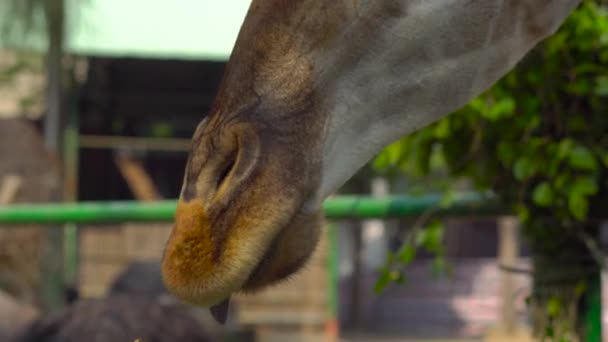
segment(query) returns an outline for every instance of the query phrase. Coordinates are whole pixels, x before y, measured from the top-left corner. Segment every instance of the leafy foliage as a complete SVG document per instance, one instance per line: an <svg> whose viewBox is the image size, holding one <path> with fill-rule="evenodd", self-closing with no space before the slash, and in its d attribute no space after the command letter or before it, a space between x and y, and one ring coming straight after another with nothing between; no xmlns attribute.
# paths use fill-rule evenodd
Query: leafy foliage
<svg viewBox="0 0 608 342"><path fill-rule="evenodd" d="M428 174L431 169L431 158L441 160L452 176L471 178L479 189L493 189L506 203L521 204L525 207L551 207L552 213L565 220L581 220L587 217L590 197L597 195L602 186L602 168L608 165L608 137L604 133L608 125L608 116L597 114L606 111L608 87L608 69L601 66L608 58L608 32L598 29L608 22L603 10L588 2L568 20L565 27L532 54L514 71L482 96L474 100L461 110L389 147L376 160L375 167L400 166L417 174ZM595 31L579 29L588 21L596 21ZM599 53L596 61L588 58L596 49L600 52L606 50L606 54ZM397 153L399 158L386 158ZM555 42L570 42L560 45Z"/></svg>
<svg viewBox="0 0 608 342"><path fill-rule="evenodd" d="M511 72L490 89L458 111L388 147L373 163L377 170L398 170L412 176L426 176L438 171L447 173L451 179L465 178L471 180L476 189L493 191L503 203L516 211L524 225L525 231L536 253L549 252L555 237L570 234L578 228L583 235L582 224L600 215L606 203L608 186L606 175L608 163L608 66L608 11L602 1L587 0L571 15L557 33L538 46ZM549 316L558 315L558 302L555 298L546 305Z"/></svg>
<svg viewBox="0 0 608 342"><path fill-rule="evenodd" d="M442 223L436 219L423 227L415 226L408 238L401 248L396 252L390 254L384 267L380 269L380 276L375 285L374 290L377 294L385 289L388 284L394 282L401 284L406 283L406 276L399 270L401 266L410 264L415 258L418 250L422 249L435 255L432 266L432 271L436 277L446 272L450 272L451 270L445 260L445 248L443 244L443 235L444 231Z"/></svg>
<svg viewBox="0 0 608 342"><path fill-rule="evenodd" d="M375 160L375 167L382 170L399 168L409 174L427 175L437 168L446 169L453 178L464 177L472 180L478 189L492 190L506 203L516 208L524 222L540 214L555 216L567 224L587 219L594 211L594 204L601 204L607 187L605 172L608 162L608 115L603 115L608 109L608 69L604 66L608 61L608 11L594 1L586 1L569 18L560 30L536 49L514 70L488 91L457 112L426 128L414 133L389 147Z"/></svg>

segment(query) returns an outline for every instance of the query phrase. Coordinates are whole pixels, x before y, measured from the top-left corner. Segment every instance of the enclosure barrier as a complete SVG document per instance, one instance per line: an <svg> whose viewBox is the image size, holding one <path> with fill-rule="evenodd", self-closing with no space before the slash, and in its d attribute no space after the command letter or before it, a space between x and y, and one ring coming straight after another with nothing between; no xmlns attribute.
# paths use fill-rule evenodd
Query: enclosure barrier
<svg viewBox="0 0 608 342"><path fill-rule="evenodd" d="M74 223L78 224L89 223L146 222L168 222L173 221L177 201L173 200L152 202L124 201L35 204L22 204L0 207L0 224L53 224ZM490 197L472 193L455 194L453 202L446 206L441 206L442 197L438 195L406 196L379 198L352 196L339 196L333 197L324 202L323 207L327 219L361 218L382 218L416 216L434 208L439 216L496 216L505 212L492 202Z"/></svg>
<svg viewBox="0 0 608 342"><path fill-rule="evenodd" d="M432 211L435 216L463 217L496 216L504 215L508 212L496 203L491 196L487 196L476 193L458 193L447 203L442 196L433 194L418 196L393 196L380 198L357 196L339 196L331 197L322 204L326 218L335 220L348 218L363 219L382 219L402 217L413 217ZM175 200L153 202L123 201L65 203L33 204L22 204L0 207L0 228L9 226L14 227L25 224L38 224L59 227L63 224L138 222L172 222L177 205ZM329 281L329 309L333 327L337 330L338 300L338 270L337 235L334 226L330 222L328 231L330 248L328 262L330 272ZM590 291L588 296L591 304L584 313L585 323L588 333L587 342L601 342L602 311L601 306L601 286L594 286L596 291Z"/></svg>

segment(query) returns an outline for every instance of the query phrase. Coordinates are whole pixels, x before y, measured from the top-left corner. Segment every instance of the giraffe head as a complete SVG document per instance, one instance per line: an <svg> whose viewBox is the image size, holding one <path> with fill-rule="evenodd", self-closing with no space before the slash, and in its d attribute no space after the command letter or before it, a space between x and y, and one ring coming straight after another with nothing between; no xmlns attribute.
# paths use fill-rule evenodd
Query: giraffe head
<svg viewBox="0 0 608 342"><path fill-rule="evenodd" d="M272 7L256 8L258 1L254 1L248 19L243 27L210 114L196 129L175 219L175 225L166 247L163 260L163 275L168 288L183 299L203 305L215 305L237 291L253 291L285 279L301 268L313 252L320 235L322 216L319 190L321 178L322 144L325 125L325 117L315 92L310 57L301 53L301 47L283 27L278 13L267 13ZM256 19L266 18L268 25L256 24Z"/></svg>
<svg viewBox="0 0 608 342"><path fill-rule="evenodd" d="M470 0L466 2L439 0L320 0L253 0L209 115L196 129L175 219L175 226L166 245L162 267L165 284L179 298L203 305L217 305L239 291L252 291L268 286L288 277L302 267L314 250L320 235L322 201L340 186L385 146L457 109L489 87L510 70L536 43L554 32L580 0Z"/></svg>

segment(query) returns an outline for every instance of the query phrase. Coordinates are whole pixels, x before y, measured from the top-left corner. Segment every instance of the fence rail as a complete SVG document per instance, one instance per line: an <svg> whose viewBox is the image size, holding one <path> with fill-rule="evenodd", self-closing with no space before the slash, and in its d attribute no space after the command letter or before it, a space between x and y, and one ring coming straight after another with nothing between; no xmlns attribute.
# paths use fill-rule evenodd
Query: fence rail
<svg viewBox="0 0 608 342"><path fill-rule="evenodd" d="M65 224L76 224L136 222L172 222L177 205L176 199L156 202L122 201L61 203L22 204L0 207L0 228L13 227L25 224L38 224L63 228ZM509 211L499 205L492 197L474 193L460 193L455 195L449 203L444 203L442 196L434 194L418 196L393 196L380 198L357 196L337 196L330 198L323 203L323 209L327 219L357 218L355 219L410 217L421 215L432 210L434 215L446 217L491 216L509 215ZM599 279L587 297L591 304L584 314L588 332L593 332L585 339L590 342L601 342L601 302L600 283ZM337 270L336 235L334 224L329 224L330 257L327 264L330 271L329 288L329 311L335 326L337 315ZM68 265L77 263L76 258L69 258Z"/></svg>
<svg viewBox="0 0 608 342"><path fill-rule="evenodd" d="M34 224L91 223L142 222L168 222L173 220L177 203L174 199L155 202L125 201L67 203L22 204L0 207L0 227L4 224ZM435 214L442 216L494 216L506 213L504 209L500 208L489 196L485 196L475 193L462 193L454 196L453 200L447 205L442 205L442 196L438 195L408 196L395 196L379 198L352 196L335 196L325 201L323 207L326 217L330 219L351 218L382 218L416 216L422 214L428 210L436 210Z"/></svg>

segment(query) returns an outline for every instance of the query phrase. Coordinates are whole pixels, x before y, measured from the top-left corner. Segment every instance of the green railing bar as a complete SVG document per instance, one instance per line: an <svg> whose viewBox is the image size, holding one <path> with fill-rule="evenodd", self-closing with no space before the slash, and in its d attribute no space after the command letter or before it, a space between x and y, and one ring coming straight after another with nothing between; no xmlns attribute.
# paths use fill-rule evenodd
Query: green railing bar
<svg viewBox="0 0 608 342"><path fill-rule="evenodd" d="M34 204L23 204L0 207L0 224L48 224L71 223L105 223L128 222L168 222L173 220L177 203L174 199L155 202L123 201ZM436 215L464 216L471 215L499 215L505 212L486 197L473 193L464 193L457 195L452 204L444 208L439 207L441 203L441 195L407 196L396 196L381 198L350 196L338 196L328 199L324 204L324 210L327 217L331 219L350 218L380 218L414 216L419 215L432 208L438 208Z"/></svg>
<svg viewBox="0 0 608 342"><path fill-rule="evenodd" d="M0 226L10 224L37 224L82 223L152 222L172 222L177 204L176 200L153 202L123 201L38 204L25 204L0 207ZM393 196L382 198L355 196L334 196L323 203L326 217L330 219L353 218L380 218L417 216L434 209L437 216L494 216L504 214L508 211L501 207L490 197L474 193L460 193L455 196L453 201L448 206L442 206L442 197L438 195L408 196ZM601 301L597 290L587 295L590 306L585 313L585 320L588 332L587 341L599 341L601 337ZM331 278L337 276L336 251L330 257ZM337 294L330 292L330 311L335 314L337 309ZM332 278L330 291L336 291L336 279ZM334 239L335 230L330 235L330 240Z"/></svg>
<svg viewBox="0 0 608 342"><path fill-rule="evenodd" d="M0 224L47 224L70 223L113 223L131 221L139 222L164 221L172 221L177 202L173 200L168 201L148 202L128 201L94 202L62 203L13 205L0 208Z"/></svg>
<svg viewBox="0 0 608 342"><path fill-rule="evenodd" d="M433 194L418 196L392 196L379 198L356 196L336 196L324 201L324 208L326 217L331 219L350 218L382 218L416 216L424 213L429 210L435 209L438 216L494 216L503 214L507 212L488 196L484 196L477 193L457 193L449 205L442 206L442 196Z"/></svg>

